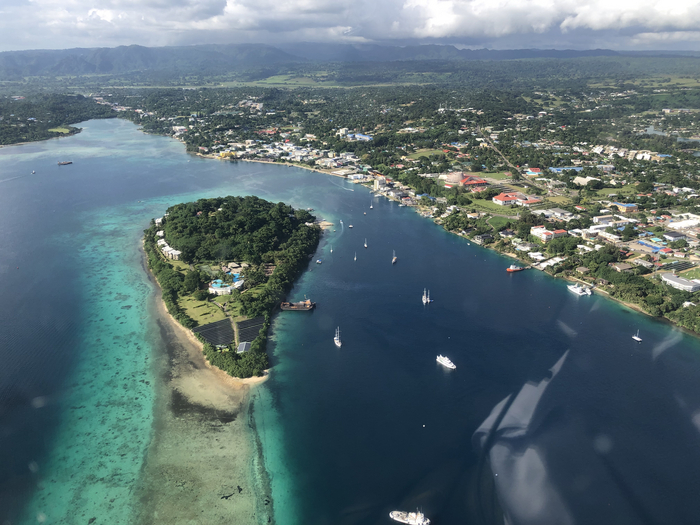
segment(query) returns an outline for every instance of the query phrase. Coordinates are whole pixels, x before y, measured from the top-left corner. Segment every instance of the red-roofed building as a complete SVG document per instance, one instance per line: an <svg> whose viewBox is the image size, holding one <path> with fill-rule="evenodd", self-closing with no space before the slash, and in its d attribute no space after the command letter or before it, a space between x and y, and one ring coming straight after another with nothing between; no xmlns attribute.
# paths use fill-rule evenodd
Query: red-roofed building
<svg viewBox="0 0 700 525"><path fill-rule="evenodd" d="M476 188L482 188L488 185L487 181L479 177L471 176L467 176L460 181L460 186L468 187L473 190Z"/></svg>
<svg viewBox="0 0 700 525"><path fill-rule="evenodd" d="M493 202L499 205L505 206L514 204L518 201L517 194L513 193L501 193L501 194L494 196L492 199Z"/></svg>

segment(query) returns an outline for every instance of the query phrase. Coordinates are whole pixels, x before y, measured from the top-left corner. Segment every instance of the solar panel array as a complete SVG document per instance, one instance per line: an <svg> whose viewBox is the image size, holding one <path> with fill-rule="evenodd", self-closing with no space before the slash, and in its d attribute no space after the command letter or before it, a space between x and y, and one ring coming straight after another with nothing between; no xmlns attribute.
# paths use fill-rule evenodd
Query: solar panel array
<svg viewBox="0 0 700 525"><path fill-rule="evenodd" d="M694 267L695 265L694 263L687 261L675 261L670 263L665 264L662 266L662 270L669 271L673 270L677 271L681 271L689 269Z"/></svg>
<svg viewBox="0 0 700 525"><path fill-rule="evenodd" d="M265 320L264 316L260 316L255 318L237 323L239 339L240 343L245 341L252 342L259 334L260 330L264 324Z"/></svg>
<svg viewBox="0 0 700 525"><path fill-rule="evenodd" d="M193 328L193 332L198 333L208 342L213 345L230 345L234 340L235 336L232 325L229 319L223 319L223 320L208 324Z"/></svg>

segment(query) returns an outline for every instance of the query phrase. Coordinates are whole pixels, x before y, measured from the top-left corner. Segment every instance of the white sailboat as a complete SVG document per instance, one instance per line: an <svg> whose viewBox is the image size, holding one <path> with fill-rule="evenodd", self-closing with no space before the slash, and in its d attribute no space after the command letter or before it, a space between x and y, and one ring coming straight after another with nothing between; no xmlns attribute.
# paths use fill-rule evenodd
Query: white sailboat
<svg viewBox="0 0 700 525"><path fill-rule="evenodd" d="M370 207L368 208L373 209L373 204L371 200Z"/></svg>
<svg viewBox="0 0 700 525"><path fill-rule="evenodd" d="M426 290L424 287L424 290L422 298L422 302L425 306L433 301L430 298L430 291L428 290L426 294Z"/></svg>
<svg viewBox="0 0 700 525"><path fill-rule="evenodd" d="M367 240L365 237L364 246L366 249L368 245L367 244Z"/></svg>
<svg viewBox="0 0 700 525"><path fill-rule="evenodd" d="M356 261L357 257L356 258L356 253L355 251L354 261Z"/></svg>
<svg viewBox="0 0 700 525"><path fill-rule="evenodd" d="M639 335L639 329L636 334L632 336L633 339L638 342L642 342L642 340L640 336Z"/></svg>
<svg viewBox="0 0 700 525"><path fill-rule="evenodd" d="M330 251L330 253L333 253L333 249L331 244Z"/></svg>
<svg viewBox="0 0 700 525"><path fill-rule="evenodd" d="M397 260L397 256L395 254L395 250L393 251L392 264L395 264Z"/></svg>
<svg viewBox="0 0 700 525"><path fill-rule="evenodd" d="M334 338L334 343L339 349L342 345L342 343L340 337L340 332L339 327L337 327Z"/></svg>

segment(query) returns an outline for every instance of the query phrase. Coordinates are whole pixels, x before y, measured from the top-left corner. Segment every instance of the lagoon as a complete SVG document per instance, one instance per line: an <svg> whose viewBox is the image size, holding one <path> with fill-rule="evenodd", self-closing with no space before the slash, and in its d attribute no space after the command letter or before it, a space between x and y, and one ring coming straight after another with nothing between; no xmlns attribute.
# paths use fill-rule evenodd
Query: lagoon
<svg viewBox="0 0 700 525"><path fill-rule="evenodd" d="M690 523L699 510L695 496L700 486L700 346L694 337L600 297L575 297L563 283L535 270L507 275L508 259L449 234L404 206L371 196L365 188L311 171L268 164L219 162L187 155L182 144L169 138L145 135L130 123L116 120L84 122L82 134L61 139L0 149L0 363L0 520L15 523L74 523L75 515L99 523L130 523L149 503L136 496L150 445L157 439L156 411L177 409L173 403L157 403L169 351L153 302L156 291L143 267L139 244L142 230L172 204L204 197L249 194L306 208L337 225L323 237L317 255L324 264L311 264L292 291L291 301L307 296L319 305L312 313L282 312L273 319L270 349L273 365L270 380L250 391L250 439L257 447L269 482L271 515L277 524L388 523L389 510L422 508L434 523L502 523L495 494L513 523L547 522L637 523L647 521ZM505 418L486 447L473 435L501 401L518 393L520 413ZM437 354L447 355L458 368L449 371L434 361ZM332 344L336 325L344 336L341 350ZM433 304L421 305L422 288L430 288ZM553 511L551 517L537 514L538 501ZM532 394L543 381L549 381L545 395ZM75 164L57 167L56 160L70 157ZM630 339L639 328L643 343ZM174 480L172 493L183 490Z"/></svg>

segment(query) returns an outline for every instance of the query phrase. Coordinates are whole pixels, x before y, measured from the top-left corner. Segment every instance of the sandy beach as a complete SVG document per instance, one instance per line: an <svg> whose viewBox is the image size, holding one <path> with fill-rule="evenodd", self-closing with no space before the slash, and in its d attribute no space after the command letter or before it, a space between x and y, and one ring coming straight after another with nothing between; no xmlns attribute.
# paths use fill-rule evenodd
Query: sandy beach
<svg viewBox="0 0 700 525"><path fill-rule="evenodd" d="M236 379L209 365L204 358L199 341L169 315L157 289L159 294L152 302L154 316L164 345L156 354L157 380L153 435L145 460L137 495L139 502L135 522L141 524L167 523L172 524L271 523L273 519L271 498L265 471L256 466L261 464L249 415L249 393L251 388L266 378Z"/></svg>

